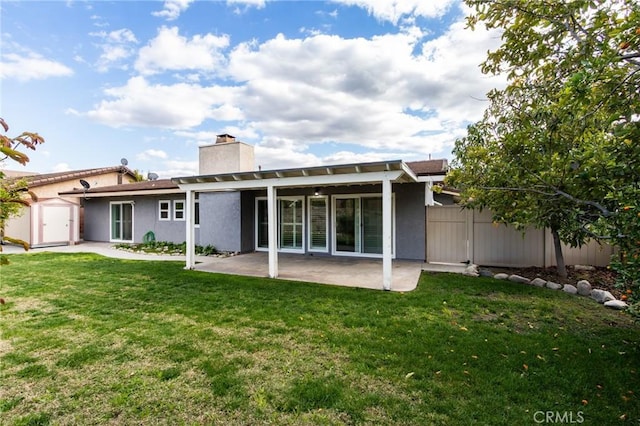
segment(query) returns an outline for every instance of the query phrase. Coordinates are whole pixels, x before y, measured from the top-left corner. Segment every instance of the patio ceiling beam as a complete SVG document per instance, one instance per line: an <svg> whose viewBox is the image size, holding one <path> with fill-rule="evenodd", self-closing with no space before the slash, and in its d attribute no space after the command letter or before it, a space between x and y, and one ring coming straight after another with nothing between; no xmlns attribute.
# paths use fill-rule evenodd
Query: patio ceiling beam
<svg viewBox="0 0 640 426"><path fill-rule="evenodd" d="M235 181L218 181L215 176L216 181L206 182L193 182L178 179L174 180L181 189L200 191L235 190L266 188L270 186L283 187L310 186L339 185L378 183L384 180L397 181L405 172L401 170L360 173L337 174L314 176L298 176L277 178L255 179Z"/></svg>

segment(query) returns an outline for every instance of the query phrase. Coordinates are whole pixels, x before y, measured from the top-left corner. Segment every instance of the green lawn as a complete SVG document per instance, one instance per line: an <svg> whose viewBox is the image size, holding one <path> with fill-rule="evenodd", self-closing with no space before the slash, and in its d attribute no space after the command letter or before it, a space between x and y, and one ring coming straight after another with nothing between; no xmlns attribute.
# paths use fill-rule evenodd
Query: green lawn
<svg viewBox="0 0 640 426"><path fill-rule="evenodd" d="M91 254L42 254L10 255L11 264L0 269L0 295L8 301L1 307L0 372L0 423L9 425L66 424L370 424L458 425L462 424L513 425L535 424L549 413L557 420L583 420L585 424L617 424L625 420L636 425L640 419L640 329L625 314L604 308L591 300L545 289L489 279L443 274L424 274L416 291L406 294L185 271L181 262L122 261Z"/></svg>

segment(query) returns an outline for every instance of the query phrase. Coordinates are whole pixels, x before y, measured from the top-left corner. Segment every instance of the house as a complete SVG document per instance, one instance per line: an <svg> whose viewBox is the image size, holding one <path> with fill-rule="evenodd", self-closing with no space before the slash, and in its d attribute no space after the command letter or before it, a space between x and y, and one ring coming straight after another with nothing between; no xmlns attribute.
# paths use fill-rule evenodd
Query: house
<svg viewBox="0 0 640 426"><path fill-rule="evenodd" d="M386 275L390 276L392 258L425 261L425 203L433 203L432 182L443 180L447 165L446 160L434 160L406 163L400 160L273 170L261 170L254 165L253 146L237 141L232 135L218 135L215 143L199 147L199 175L113 186L63 192L61 196L82 197L85 208L85 240L119 242L140 242L150 234L160 241L187 242L187 267L194 266L194 245L214 245L218 250L238 252L268 251L270 259L270 276L277 277L277 252L325 256L349 256L382 258Z"/></svg>
<svg viewBox="0 0 640 426"><path fill-rule="evenodd" d="M5 226L5 235L20 239L27 242L33 247L62 244L75 244L83 238L83 219L82 198L61 196L60 192L79 190L84 191L83 183L93 188L102 186L128 183L135 181L135 175L131 170L124 166L107 167L42 174L28 174L17 172L5 171L6 179L11 183L24 182L30 192L36 195L37 200L31 202L29 207L24 207L21 216L9 218Z"/></svg>

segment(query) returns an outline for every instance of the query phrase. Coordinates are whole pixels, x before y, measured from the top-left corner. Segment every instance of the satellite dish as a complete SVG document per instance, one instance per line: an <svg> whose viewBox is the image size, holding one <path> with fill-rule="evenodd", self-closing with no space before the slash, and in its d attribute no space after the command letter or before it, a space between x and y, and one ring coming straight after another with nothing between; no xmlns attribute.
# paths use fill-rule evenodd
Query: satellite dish
<svg viewBox="0 0 640 426"><path fill-rule="evenodd" d="M159 176L155 173L152 172L148 173L147 178L148 180L153 181L157 180Z"/></svg>
<svg viewBox="0 0 640 426"><path fill-rule="evenodd" d="M121 165L126 166L128 165L128 160L125 158L123 158L120 160L121 164Z"/></svg>
<svg viewBox="0 0 640 426"><path fill-rule="evenodd" d="M81 178L80 183L83 187L86 190L90 189L90 185L86 180L82 180Z"/></svg>

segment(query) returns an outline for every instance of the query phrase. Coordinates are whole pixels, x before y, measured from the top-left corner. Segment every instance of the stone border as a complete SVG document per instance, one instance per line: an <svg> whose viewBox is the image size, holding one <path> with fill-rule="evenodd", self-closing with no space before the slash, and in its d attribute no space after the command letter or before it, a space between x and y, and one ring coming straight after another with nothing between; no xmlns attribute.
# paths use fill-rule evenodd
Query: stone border
<svg viewBox="0 0 640 426"><path fill-rule="evenodd" d="M609 308L619 310L625 310L629 305L624 301L618 300L608 291L600 289L593 289L588 280L581 280L577 282L575 286L570 284L561 284L539 278L530 279L514 274L511 275L504 273L493 274L490 270L484 268L480 269L477 265L472 264L468 266L463 274L469 276L476 276L491 277L499 280L503 280L556 290L561 290L567 293L588 297ZM575 268L579 267L585 269L594 267L576 265Z"/></svg>

